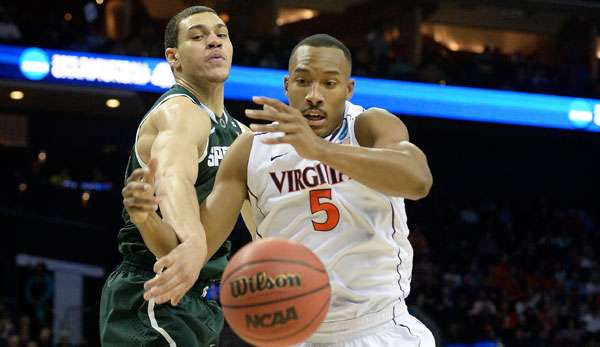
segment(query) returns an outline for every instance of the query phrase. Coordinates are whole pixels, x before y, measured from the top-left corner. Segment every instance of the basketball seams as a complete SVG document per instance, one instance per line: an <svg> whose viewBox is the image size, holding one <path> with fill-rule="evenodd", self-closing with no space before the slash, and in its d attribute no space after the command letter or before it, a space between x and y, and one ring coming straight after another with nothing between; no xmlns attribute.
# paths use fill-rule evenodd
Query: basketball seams
<svg viewBox="0 0 600 347"><path fill-rule="evenodd" d="M328 281L326 284L320 287L314 289L310 291L284 298L276 299L277 300L268 301L257 303L241 305L232 305L222 304L221 307L229 309L237 309L253 307L269 305L284 302L295 299L314 294L319 292L330 287Z"/></svg>
<svg viewBox="0 0 600 347"><path fill-rule="evenodd" d="M300 265L308 268L320 273L326 273L326 270L318 268L312 265L300 260L293 260L278 258L268 258L270 259L259 260L246 263L236 268L224 277L222 278L221 282L224 283L231 277L236 273L240 271L244 268L254 265L259 264L271 262L277 262Z"/></svg>

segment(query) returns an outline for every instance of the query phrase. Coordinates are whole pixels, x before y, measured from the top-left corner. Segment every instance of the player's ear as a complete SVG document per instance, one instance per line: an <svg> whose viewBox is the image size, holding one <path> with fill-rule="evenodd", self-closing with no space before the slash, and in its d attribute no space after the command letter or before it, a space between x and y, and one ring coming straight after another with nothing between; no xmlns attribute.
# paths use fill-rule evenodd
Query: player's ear
<svg viewBox="0 0 600 347"><path fill-rule="evenodd" d="M288 96L288 88L289 80L289 76L286 75L284 78L284 91L286 96Z"/></svg>
<svg viewBox="0 0 600 347"><path fill-rule="evenodd" d="M350 100L353 97L355 84L355 80L351 79L348 80L348 81L346 93L346 100Z"/></svg>
<svg viewBox="0 0 600 347"><path fill-rule="evenodd" d="M167 48L165 51L165 57L170 66L174 69L179 67L179 62L177 49L175 48Z"/></svg>

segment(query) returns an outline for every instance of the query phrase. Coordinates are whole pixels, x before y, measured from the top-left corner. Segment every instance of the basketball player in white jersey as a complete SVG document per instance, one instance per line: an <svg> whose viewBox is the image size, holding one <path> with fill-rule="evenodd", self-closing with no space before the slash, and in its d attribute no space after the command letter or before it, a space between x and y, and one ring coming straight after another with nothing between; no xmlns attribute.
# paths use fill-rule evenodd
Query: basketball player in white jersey
<svg viewBox="0 0 600 347"><path fill-rule="evenodd" d="M350 79L351 57L347 47L329 35L314 35L302 41L294 49L289 60L289 75L285 79L285 90L291 106L273 99L259 97L254 99L264 110L247 110L248 117L272 122L268 124L251 124L255 134L243 134L235 141L220 167L213 190L200 208L200 217L206 231L209 255L227 238L245 199L249 198L252 204L258 235L262 237L283 237L300 242L316 253L327 267L332 287L332 301L327 317L315 334L302 346L435 346L433 335L422 323L408 313L404 300L410 291L413 252L410 244L403 199L420 199L428 194L432 179L425 155L410 142L407 130L401 120L384 110L375 108L366 110L349 102L354 90L354 81ZM167 268L161 275L146 283L145 298L163 302L179 296L184 283L183 266L193 256L188 256L189 249L180 246L155 263L155 272ZM162 229L158 233L167 235L170 231Z"/></svg>

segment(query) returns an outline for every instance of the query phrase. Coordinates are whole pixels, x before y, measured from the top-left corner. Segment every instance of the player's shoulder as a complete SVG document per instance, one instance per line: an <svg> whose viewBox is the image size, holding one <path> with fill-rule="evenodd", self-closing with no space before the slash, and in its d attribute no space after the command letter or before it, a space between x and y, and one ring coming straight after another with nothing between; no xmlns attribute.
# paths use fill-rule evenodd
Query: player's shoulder
<svg viewBox="0 0 600 347"><path fill-rule="evenodd" d="M159 129L178 129L184 131L210 131L211 125L210 118L207 112L196 104L188 97L184 95L177 95L166 100L155 107L149 112L148 117L151 122Z"/></svg>
<svg viewBox="0 0 600 347"><path fill-rule="evenodd" d="M382 108L375 107L371 107L371 108L366 109L358 116L360 117L369 118L373 118L388 117L399 118L387 110Z"/></svg>
<svg viewBox="0 0 600 347"><path fill-rule="evenodd" d="M356 123L355 127L369 127L367 128L376 127L397 126L404 127L404 124L401 119L397 116L390 112L385 109L376 107L371 108L367 109L359 115L358 115L356 119Z"/></svg>
<svg viewBox="0 0 600 347"><path fill-rule="evenodd" d="M183 95L176 95L165 100L151 110L151 113L159 115L163 117L181 117L194 114L207 114L207 112L196 104L188 97L182 94ZM190 116L185 118L191 118Z"/></svg>
<svg viewBox="0 0 600 347"><path fill-rule="evenodd" d="M395 136L400 136L403 138L408 138L408 130L404 123L400 118L388 111L382 108L373 107L366 110L358 116L354 128L359 143L364 144L373 144L376 138Z"/></svg>

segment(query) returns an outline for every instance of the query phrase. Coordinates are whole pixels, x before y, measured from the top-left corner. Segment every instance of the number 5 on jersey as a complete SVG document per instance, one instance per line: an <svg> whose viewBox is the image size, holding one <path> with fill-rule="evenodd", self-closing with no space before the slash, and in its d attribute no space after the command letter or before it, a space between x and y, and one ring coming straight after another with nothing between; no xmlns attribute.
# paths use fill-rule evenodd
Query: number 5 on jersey
<svg viewBox="0 0 600 347"><path fill-rule="evenodd" d="M326 232L335 228L339 222L340 218L340 214L338 208L333 203L325 201L327 199L331 200L332 193L330 188L325 189L311 190L309 194L310 200L310 208L313 215L320 211L324 211L326 214L326 218L324 222L318 222L311 220L315 231Z"/></svg>

